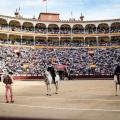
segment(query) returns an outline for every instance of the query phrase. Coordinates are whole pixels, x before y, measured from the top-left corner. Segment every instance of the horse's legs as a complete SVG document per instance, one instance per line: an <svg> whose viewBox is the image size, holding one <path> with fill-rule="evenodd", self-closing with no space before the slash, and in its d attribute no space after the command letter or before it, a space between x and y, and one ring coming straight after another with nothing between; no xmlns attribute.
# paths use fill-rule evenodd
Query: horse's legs
<svg viewBox="0 0 120 120"><path fill-rule="evenodd" d="M55 94L58 94L58 82L56 82L55 85L56 90Z"/></svg>
<svg viewBox="0 0 120 120"><path fill-rule="evenodd" d="M7 104L9 102L8 97L8 89L9 89L7 85L6 86L5 85L6 89L5 93L6 99Z"/></svg>
<svg viewBox="0 0 120 120"><path fill-rule="evenodd" d="M116 91L116 97L117 95L117 83L115 83Z"/></svg>
<svg viewBox="0 0 120 120"><path fill-rule="evenodd" d="M51 84L47 84L47 95L51 96Z"/></svg>
<svg viewBox="0 0 120 120"><path fill-rule="evenodd" d="M49 95L49 84L45 85L47 86L47 95Z"/></svg>
<svg viewBox="0 0 120 120"><path fill-rule="evenodd" d="M49 84L49 96L51 96L51 84Z"/></svg>

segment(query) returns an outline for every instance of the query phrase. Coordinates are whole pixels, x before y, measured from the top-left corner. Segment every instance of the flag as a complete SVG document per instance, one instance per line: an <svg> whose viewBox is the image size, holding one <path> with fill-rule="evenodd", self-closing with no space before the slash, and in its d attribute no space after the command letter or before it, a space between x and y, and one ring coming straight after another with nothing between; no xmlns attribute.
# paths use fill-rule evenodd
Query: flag
<svg viewBox="0 0 120 120"><path fill-rule="evenodd" d="M42 0L42 2L46 2L48 0Z"/></svg>
<svg viewBox="0 0 120 120"><path fill-rule="evenodd" d="M47 12L47 0L42 0L43 3L46 3L46 14Z"/></svg>

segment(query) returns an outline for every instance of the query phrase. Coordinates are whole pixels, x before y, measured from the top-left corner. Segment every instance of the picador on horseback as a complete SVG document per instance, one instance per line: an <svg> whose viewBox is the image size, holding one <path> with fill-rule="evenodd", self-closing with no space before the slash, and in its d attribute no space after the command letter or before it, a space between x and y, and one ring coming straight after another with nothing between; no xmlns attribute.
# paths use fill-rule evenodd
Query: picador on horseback
<svg viewBox="0 0 120 120"><path fill-rule="evenodd" d="M47 86L47 95L51 95L51 84L54 84L56 89L55 95L56 94L58 94L59 82L59 81L65 79L63 78L68 77L67 70L67 69L66 65L60 63L60 62L57 58L56 56L52 56L51 60L49 62L46 66L47 66L46 69L44 76L45 76L45 82Z"/></svg>
<svg viewBox="0 0 120 120"><path fill-rule="evenodd" d="M54 84L56 89L55 94L58 94L58 87L60 79L60 78L57 72L54 67L51 63L50 61L49 65L48 65L44 75L45 79L45 81L47 88L47 95L51 96L51 84Z"/></svg>

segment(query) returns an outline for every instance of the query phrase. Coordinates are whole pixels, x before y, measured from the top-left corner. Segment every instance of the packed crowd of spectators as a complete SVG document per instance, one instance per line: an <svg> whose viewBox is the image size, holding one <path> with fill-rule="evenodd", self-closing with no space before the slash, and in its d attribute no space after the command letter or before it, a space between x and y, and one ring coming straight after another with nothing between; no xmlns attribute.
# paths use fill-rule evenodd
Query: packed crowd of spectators
<svg viewBox="0 0 120 120"><path fill-rule="evenodd" d="M22 48L12 47L0 46L0 67L2 70L7 69L8 69L14 72L14 74L22 74L36 76L43 75L44 72L46 68L52 57L52 56L56 56L60 63L63 64L67 65L67 67L69 74L78 75L86 75L90 74L101 75L105 75L107 74L112 75L115 68L118 62L119 64L120 60L120 48L97 48L93 49L83 48L58 48L40 48L42 49L27 47L20 47ZM93 67L90 65L94 65Z"/></svg>
<svg viewBox="0 0 120 120"><path fill-rule="evenodd" d="M97 40L98 39L94 37L92 38L86 38L84 41L84 38L80 40L79 38L75 39L77 38L73 38L72 41L70 38L66 38L59 40L58 38L50 39L47 40L44 38L34 40L33 38L25 39L23 37L22 41L21 38L15 39L17 40L10 39L6 40L8 39L0 39L0 44L6 44L21 45L37 46L57 46L72 47L76 47L91 46L116 46L120 45L120 37L111 37L111 41L110 39L106 37L106 38L103 37L102 39L102 37Z"/></svg>

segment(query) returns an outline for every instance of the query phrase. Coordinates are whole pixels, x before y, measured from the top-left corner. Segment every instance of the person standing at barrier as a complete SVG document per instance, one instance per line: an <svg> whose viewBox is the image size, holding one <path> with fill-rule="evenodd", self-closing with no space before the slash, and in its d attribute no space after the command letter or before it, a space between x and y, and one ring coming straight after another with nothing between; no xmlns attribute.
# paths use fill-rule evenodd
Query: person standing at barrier
<svg viewBox="0 0 120 120"><path fill-rule="evenodd" d="M116 74L117 77L117 81L119 85L120 83L120 64L118 64L114 72L114 77Z"/></svg>
<svg viewBox="0 0 120 120"><path fill-rule="evenodd" d="M2 80L5 85L5 93L6 103L10 103L8 102L14 103L13 97L13 93L12 89L13 79L12 74L14 73L11 72L7 72L9 73L5 73L5 74L1 76L1 82ZM10 102L9 100L9 96L10 96ZM9 94L10 94L10 95L9 95Z"/></svg>

